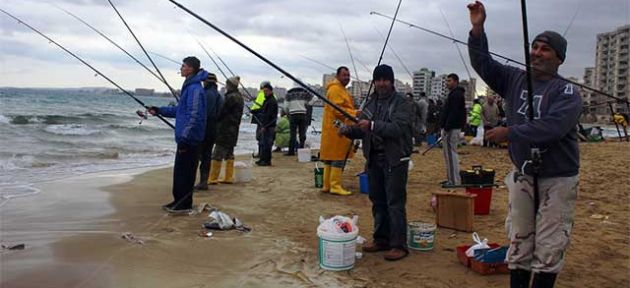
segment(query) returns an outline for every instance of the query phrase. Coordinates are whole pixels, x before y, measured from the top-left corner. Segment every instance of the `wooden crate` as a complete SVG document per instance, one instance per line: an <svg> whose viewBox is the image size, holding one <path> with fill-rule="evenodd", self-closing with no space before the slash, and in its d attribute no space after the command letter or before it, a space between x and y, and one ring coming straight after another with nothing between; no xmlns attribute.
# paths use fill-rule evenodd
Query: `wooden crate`
<svg viewBox="0 0 630 288"><path fill-rule="evenodd" d="M463 193L457 193L438 192L433 193L437 199L437 213L436 222L438 226L466 232L473 232L474 216L474 199L476 195L472 195Z"/></svg>

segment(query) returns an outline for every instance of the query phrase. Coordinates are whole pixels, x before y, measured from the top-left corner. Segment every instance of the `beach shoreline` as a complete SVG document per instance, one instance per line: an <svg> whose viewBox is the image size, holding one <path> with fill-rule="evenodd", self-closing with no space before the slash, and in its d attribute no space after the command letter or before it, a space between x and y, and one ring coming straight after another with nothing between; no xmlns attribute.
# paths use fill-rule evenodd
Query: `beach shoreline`
<svg viewBox="0 0 630 288"><path fill-rule="evenodd" d="M171 200L172 168L151 169L140 174L118 175L98 173L46 184L38 196L13 200L1 210L2 244L26 243L27 249L20 251L2 251L0 281L2 287L320 287L406 287L422 285L426 287L505 287L509 281L506 275L480 276L458 263L453 249L458 245L472 242L468 233L439 228L434 250L430 252L412 251L409 257L397 262L385 262L380 254L365 254L349 272L330 272L318 268L316 227L318 216L359 215L360 235L369 239L372 229L371 208L368 196L358 193L358 180L354 175L362 170L364 159L358 154L344 173L344 184L355 195L343 197L320 193L313 185L313 163L298 163L295 158L274 153L273 167L253 167L253 182L212 186L210 192L195 193L195 204L207 203L235 217L253 228L253 232L215 231L212 238L200 238L201 224L208 219L207 213L190 216L169 216L159 208ZM630 160L619 155L630 147L626 142L582 143L582 167L575 226L565 268L559 277L557 287L621 287L630 280L630 226L629 192L626 171ZM438 183L445 176L441 150L436 149L425 156L413 154L414 168L410 173L408 186L407 219L433 222L434 216L428 204L431 193L441 191ZM494 190L490 216L475 216L475 230L490 241L506 245L503 223L507 206L507 194L504 186ZM479 164L496 169L498 181L511 169L506 150L466 146L461 149L462 167ZM143 241L143 246L120 238L127 231ZM79 197L69 196L70 192L83 194Z"/></svg>

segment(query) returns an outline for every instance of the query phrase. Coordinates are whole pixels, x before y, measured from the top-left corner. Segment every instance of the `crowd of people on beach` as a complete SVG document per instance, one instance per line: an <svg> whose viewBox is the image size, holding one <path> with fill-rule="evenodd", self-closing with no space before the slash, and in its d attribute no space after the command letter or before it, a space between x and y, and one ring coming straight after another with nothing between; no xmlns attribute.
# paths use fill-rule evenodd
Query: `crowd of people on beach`
<svg viewBox="0 0 630 288"><path fill-rule="evenodd" d="M416 101L411 94L403 95L394 89L394 71L389 65L381 64L374 68L372 76L373 90L358 108L346 87L350 81L350 70L344 66L337 68L335 79L326 85L325 105L323 111L319 160L324 163L322 192L346 197L353 193L342 186L343 172L348 160L353 158L359 141L364 156L374 223L372 237L362 248L364 252L385 251L384 258L393 261L407 257L406 187L410 160L415 149L430 138L433 146L441 142L446 170L445 186L456 187L461 184L457 148L461 141L461 134L473 136L483 127L483 145L488 146L509 142L509 152L514 168L505 179L509 192L509 211L506 221L506 229L510 243L507 259L511 273L510 287L553 287L557 275L562 268L571 233L579 175L579 156L576 127L582 104L578 89L556 76L559 66L565 62L567 43L564 37L553 31L542 32L534 38L531 47L533 91L526 91L528 78L525 71L499 63L491 57L484 27L486 13L483 4L478 1L468 6L472 28L468 40L470 58L473 67L489 87L506 101L489 96L482 102L476 98L468 112L465 105L464 88L460 87L458 74L447 75L446 84L449 92L444 101L429 99L423 92ZM193 56L183 59L181 74L185 78L179 103L173 107L149 107L150 114L176 118L175 139L177 143L173 179L173 201L162 207L173 214L192 209L194 189L207 190L209 185L234 183L234 148L237 143L240 123L245 105L243 96L238 88L240 81L238 76L227 79L225 96L217 93L217 76L200 68L200 61ZM286 155L296 155L297 149L305 147L307 128L311 120L312 106L315 96L301 86L289 90L283 105L279 105L270 82L264 81L249 110L258 142L258 167L271 166L273 145L288 150ZM527 92L533 93L533 114L529 113ZM194 187L198 166L200 176L198 184ZM224 165L224 179L218 179Z"/></svg>

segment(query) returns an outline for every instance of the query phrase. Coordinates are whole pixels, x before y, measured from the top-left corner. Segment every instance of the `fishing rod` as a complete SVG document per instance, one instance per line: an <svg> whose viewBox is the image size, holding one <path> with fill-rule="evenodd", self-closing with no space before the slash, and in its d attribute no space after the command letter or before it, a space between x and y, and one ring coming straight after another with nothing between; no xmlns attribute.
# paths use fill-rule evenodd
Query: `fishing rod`
<svg viewBox="0 0 630 288"><path fill-rule="evenodd" d="M387 35L376 66L377 67L380 65L392 31L402 2L402 0L399 0L394 16L390 25L389 30ZM361 113L369 112L365 115L369 118L372 118L371 112L368 111L364 109L368 102L372 87L373 87L374 83L374 79L373 78L371 82L370 80L370 86L369 86L367 95L364 101L360 107L359 109L364 112ZM392 85L394 84L393 82Z"/></svg>
<svg viewBox="0 0 630 288"><path fill-rule="evenodd" d="M331 66L319 61L304 55L299 55L302 57L312 62L320 65L335 72L338 69ZM359 81L361 81L355 76L351 76L351 80L352 79Z"/></svg>
<svg viewBox="0 0 630 288"><path fill-rule="evenodd" d="M341 24L341 23L338 22L338 24L344 38L345 43L353 66L354 72L357 78L358 79L359 79L358 76L359 76L354 59L350 47L349 42ZM360 79L359 81L359 96L362 96L362 91L360 83Z"/></svg>
<svg viewBox="0 0 630 288"><path fill-rule="evenodd" d="M161 78L166 86L168 87L172 95L176 100L177 101L179 101L179 97L177 95L175 91L168 82L147 52L144 47L134 33L123 17L115 6L111 0L107 0L116 13L119 17L128 30L142 50Z"/></svg>
<svg viewBox="0 0 630 288"><path fill-rule="evenodd" d="M123 88L116 83L97 69L72 52L70 51L60 44L44 34L35 28L31 26L17 17L6 11L0 8L0 11L17 21L38 34L49 41L50 43L54 44L67 53L88 67L96 73L101 76L113 85L136 101L139 104L148 109L148 106L128 91ZM174 129L175 127L169 122L161 116L157 117L169 126Z"/></svg>
<svg viewBox="0 0 630 288"><path fill-rule="evenodd" d="M228 80L229 82L229 78L219 65L209 53L202 43L197 39L195 37L195 39L199 45L202 49L215 65L219 71L225 78L227 83ZM262 123L257 116L256 116L254 112L253 114L251 108L246 105L244 107L248 110L257 123ZM250 99L251 101L251 96L247 90L242 84L241 81L238 81L246 92L250 97L249 101ZM237 76L233 74L233 77Z"/></svg>
<svg viewBox="0 0 630 288"><path fill-rule="evenodd" d="M613 108L612 103L608 103L610 111L611 111L611 119L615 125L616 129L618 133L619 141L622 142L622 136L619 127L619 122L618 124L615 118L615 113Z"/></svg>
<svg viewBox="0 0 630 288"><path fill-rule="evenodd" d="M530 46L528 29L526 0L521 0L522 27L523 31L523 44L526 68L527 106L527 115L530 122L533 122L535 119L533 99L533 86L530 51L529 48ZM530 154L531 159L530 162L533 172L533 183L532 185L534 189L533 193L534 203L534 220L536 220L536 215L539 210L540 202L539 179L538 174L542 165L542 161L540 151L535 144L531 143Z"/></svg>
<svg viewBox="0 0 630 288"><path fill-rule="evenodd" d="M179 66L180 64L181 66L181 62L179 62L169 57L157 53L152 51L148 51L149 54L154 54L152 55L158 56L158 57L173 63Z"/></svg>
<svg viewBox="0 0 630 288"><path fill-rule="evenodd" d="M212 52L219 61L223 64L230 73L232 76L236 76L236 75L223 60L210 46L211 53ZM255 97L252 96L249 91L240 80L239 83L247 95L249 101L255 100ZM247 108L250 110L251 113L251 109Z"/></svg>
<svg viewBox="0 0 630 288"><path fill-rule="evenodd" d="M85 25L94 31L108 41L113 45L119 49L150 73L155 77L162 83L166 84L163 79L156 74L149 68L126 50L106 35L96 28L88 23L78 16L53 3L47 3L53 6L71 16Z"/></svg>
<svg viewBox="0 0 630 288"><path fill-rule="evenodd" d="M316 91L304 83L300 80L289 73L266 58L226 32L200 16L176 1L172 0L167 0L174 4L178 7L213 29L223 35L237 44L254 55L261 60L271 66L278 71L288 78L289 78L302 87L320 99L325 103L329 105L339 112L345 117L355 123L358 123L358 120L350 114L335 104L330 101L325 97L322 96Z"/></svg>
<svg viewBox="0 0 630 288"><path fill-rule="evenodd" d="M410 76L413 81L413 74L408 68L404 62L398 54L394 49L392 45L388 45L388 47L392 53L399 62L404 69ZM381 37L384 37L384 35L374 24L373 26L374 28Z"/></svg>
<svg viewBox="0 0 630 288"><path fill-rule="evenodd" d="M456 42L452 43L454 44L456 48L462 62L469 78L469 83L472 84L472 76L461 51L458 44ZM445 23L449 31L450 36L454 39L455 36L447 19L444 13L440 7L440 12ZM473 98L477 98L476 89L473 89Z"/></svg>
<svg viewBox="0 0 630 288"><path fill-rule="evenodd" d="M411 28L415 28L420 30L452 41L467 46L470 50L478 52L487 53L491 55L502 59L506 61L526 67L526 64L516 60L501 55L490 51L485 52L473 47L469 47L467 43L449 36L443 34L411 23L403 20L396 19L395 21L406 25ZM629 100L617 97L605 92L585 85L569 79L563 77L558 74L555 74L554 77L562 80L585 89L599 94L610 98L618 100L618 102L625 103L630 105L630 101ZM394 19L395 18L373 11L369 14L379 16L390 19ZM536 69L539 73L549 73L538 69L532 67L532 69Z"/></svg>

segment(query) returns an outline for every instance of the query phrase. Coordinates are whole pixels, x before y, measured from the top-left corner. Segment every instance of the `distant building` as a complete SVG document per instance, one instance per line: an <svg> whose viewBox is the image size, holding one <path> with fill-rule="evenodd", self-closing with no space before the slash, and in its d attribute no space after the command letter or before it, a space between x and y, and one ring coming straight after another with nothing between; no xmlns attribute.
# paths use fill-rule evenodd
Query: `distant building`
<svg viewBox="0 0 630 288"><path fill-rule="evenodd" d="M323 74L322 81L322 86L325 87L326 87L328 83L336 78L336 74L334 73L330 73L332 74Z"/></svg>
<svg viewBox="0 0 630 288"><path fill-rule="evenodd" d="M595 87L595 67L587 67L584 71L583 82L585 86L591 87ZM594 101L593 92L589 90L583 88L579 90L583 100L583 104L586 106L590 106L598 103ZM585 107L587 113L596 113L596 107Z"/></svg>
<svg viewBox="0 0 630 288"><path fill-rule="evenodd" d="M351 94L354 100L355 104L360 103L363 98L364 100L366 96L367 97L368 90L371 82L354 80L350 83L352 84L349 88Z"/></svg>
<svg viewBox="0 0 630 288"><path fill-rule="evenodd" d="M153 96L155 92L155 89L137 88L136 87L134 94L137 96Z"/></svg>
<svg viewBox="0 0 630 288"><path fill-rule="evenodd" d="M475 99L476 93L476 80L475 78L471 78L469 79L465 79L460 81L460 86L464 88L465 90L465 100L470 101L474 100Z"/></svg>
<svg viewBox="0 0 630 288"><path fill-rule="evenodd" d="M401 81L397 79L395 79L394 86L396 91L400 93L404 94L412 92L412 87L408 83L404 83ZM415 94L414 97L416 97Z"/></svg>
<svg viewBox="0 0 630 288"><path fill-rule="evenodd" d="M442 74L438 76L431 79L429 92L425 91L430 99L438 100L439 99L444 99L448 94L448 90L446 86L446 80L447 76L446 74Z"/></svg>
<svg viewBox="0 0 630 288"><path fill-rule="evenodd" d="M427 68L421 68L420 70L413 72L412 87L412 92L415 97L419 97L420 93L424 91L427 95L431 95L431 81L435 76L435 71L430 70Z"/></svg>
<svg viewBox="0 0 630 288"><path fill-rule="evenodd" d="M630 25L624 25L611 32L601 33L597 35L596 59L595 63L594 80L595 87L614 96L630 100L630 86L628 82L630 77L630 71L629 67L630 57L629 49L630 41ZM600 120L608 120L610 117L610 110L608 105L602 105L595 108L595 113ZM600 94L594 93L590 95L590 102L603 103L612 99ZM627 106L624 104L613 104L615 111L622 113L629 113Z"/></svg>

